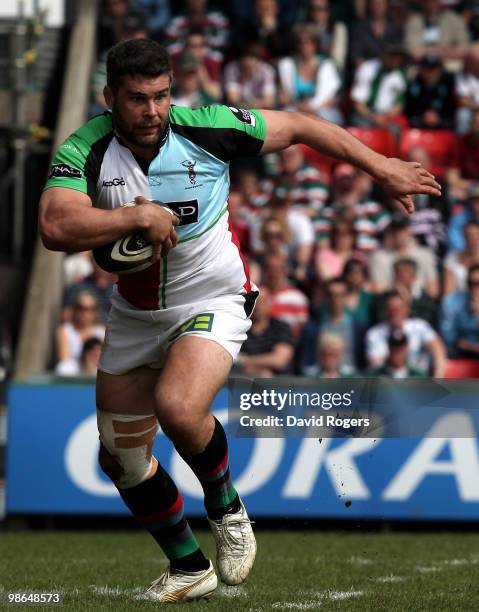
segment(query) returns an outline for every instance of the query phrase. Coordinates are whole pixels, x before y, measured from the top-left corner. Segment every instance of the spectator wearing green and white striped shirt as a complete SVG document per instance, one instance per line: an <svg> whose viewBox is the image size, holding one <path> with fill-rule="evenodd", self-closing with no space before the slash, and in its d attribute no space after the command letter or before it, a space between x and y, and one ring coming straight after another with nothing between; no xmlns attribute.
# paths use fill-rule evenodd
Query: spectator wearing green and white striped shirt
<svg viewBox="0 0 479 612"><path fill-rule="evenodd" d="M341 164L336 167L333 177L331 205L325 207L320 214L313 220L315 231L316 243L320 246L330 246L335 221L339 218L349 221L353 226L356 236L356 250L367 253L377 250L381 245L382 234L390 222L390 214L381 203L369 197L371 182L367 176L349 164Z"/></svg>

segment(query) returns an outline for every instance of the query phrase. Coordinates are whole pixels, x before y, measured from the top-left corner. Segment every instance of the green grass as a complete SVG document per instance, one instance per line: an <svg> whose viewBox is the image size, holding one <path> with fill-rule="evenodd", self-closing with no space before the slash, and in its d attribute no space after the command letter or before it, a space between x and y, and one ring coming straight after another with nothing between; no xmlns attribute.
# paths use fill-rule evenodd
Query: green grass
<svg viewBox="0 0 479 612"><path fill-rule="evenodd" d="M255 567L247 582L239 587L220 587L211 601L188 604L187 610L211 612L306 610L416 612L430 611L442 612L479 610L479 533L394 533L390 534L310 531L282 532L261 532L257 534L259 551ZM107 611L154 610L165 607L157 603L136 600L135 596L160 574L165 564L154 542L145 534L134 532L13 532L0 534L0 588L4 591L63 591L63 604L52 607L11 605L0 604L0 609L9 610ZM208 554L213 555L211 535L199 531L199 538Z"/></svg>

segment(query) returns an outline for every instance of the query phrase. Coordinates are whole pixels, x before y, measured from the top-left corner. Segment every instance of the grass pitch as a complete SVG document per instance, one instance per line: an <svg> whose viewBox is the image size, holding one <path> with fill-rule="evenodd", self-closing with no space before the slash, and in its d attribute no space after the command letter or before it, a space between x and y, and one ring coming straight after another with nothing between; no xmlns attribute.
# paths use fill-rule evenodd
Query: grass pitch
<svg viewBox="0 0 479 612"><path fill-rule="evenodd" d="M297 610L419 612L479 611L479 534L475 533L366 533L302 531L284 532L258 531L258 559L248 581L239 587L220 587L211 601L185 604L188 611L223 612L247 611L254 612ZM110 611L155 610L169 606L137 599L153 579L157 578L166 564L154 542L145 534L137 532L13 532L0 534L0 610ZM63 592L63 603L53 606L6 604L5 593L9 591ZM215 558L210 533L199 532L199 539L206 553Z"/></svg>

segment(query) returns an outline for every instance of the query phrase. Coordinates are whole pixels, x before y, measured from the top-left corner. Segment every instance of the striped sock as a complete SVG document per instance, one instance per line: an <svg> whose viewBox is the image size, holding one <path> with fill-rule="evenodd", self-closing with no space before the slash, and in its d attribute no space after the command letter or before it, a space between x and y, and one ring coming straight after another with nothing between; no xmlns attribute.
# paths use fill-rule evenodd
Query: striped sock
<svg viewBox="0 0 479 612"><path fill-rule="evenodd" d="M204 503L209 517L214 520L220 520L224 514L238 511L240 507L239 497L231 479L229 467L227 439L221 423L215 418L215 428L211 439L204 450L198 454L190 456L180 453L196 475L203 488L204 494Z"/></svg>
<svg viewBox="0 0 479 612"><path fill-rule="evenodd" d="M167 472L159 464L154 476L134 487L126 489L118 489L122 498L140 524L147 529L160 546L169 560L172 568L187 571L200 571L209 567L209 561L205 558L193 533L184 515L184 508L182 495Z"/></svg>

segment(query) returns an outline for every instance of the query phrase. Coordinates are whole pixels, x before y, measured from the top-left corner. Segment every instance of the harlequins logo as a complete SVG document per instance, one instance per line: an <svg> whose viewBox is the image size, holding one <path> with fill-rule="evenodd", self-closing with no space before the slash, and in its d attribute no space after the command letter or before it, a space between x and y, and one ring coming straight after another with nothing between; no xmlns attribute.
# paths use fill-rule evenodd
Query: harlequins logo
<svg viewBox="0 0 479 612"><path fill-rule="evenodd" d="M188 173L188 177L191 184L194 185L196 184L196 174L195 170L196 160L186 160L182 162L181 161L181 165L185 167L187 169Z"/></svg>

